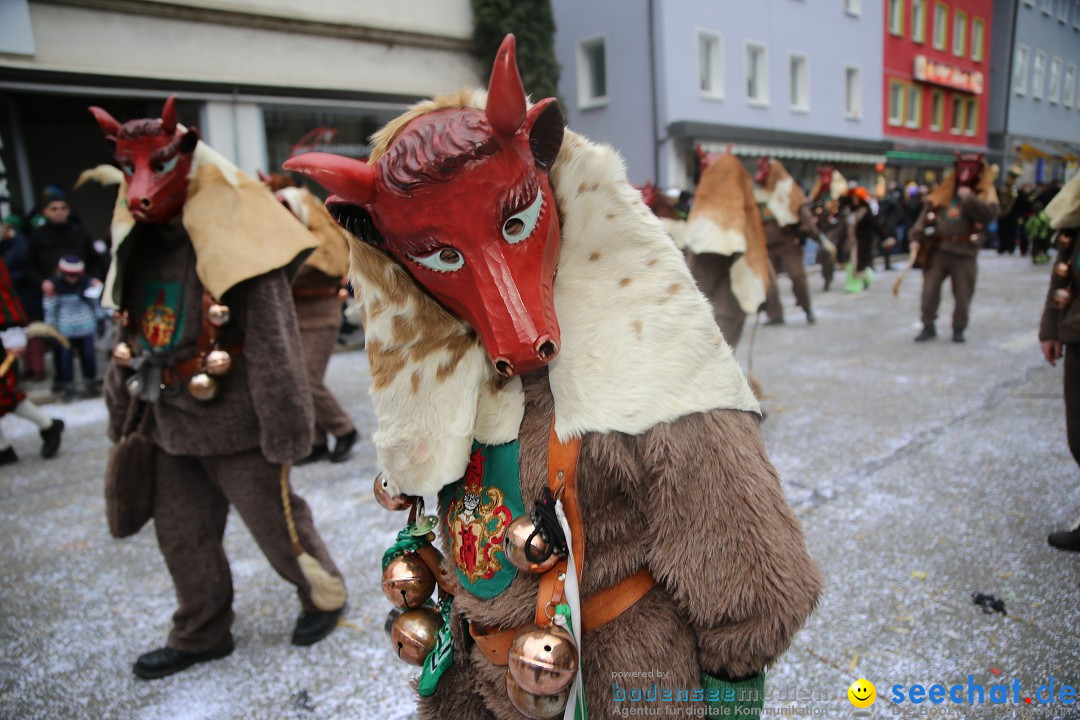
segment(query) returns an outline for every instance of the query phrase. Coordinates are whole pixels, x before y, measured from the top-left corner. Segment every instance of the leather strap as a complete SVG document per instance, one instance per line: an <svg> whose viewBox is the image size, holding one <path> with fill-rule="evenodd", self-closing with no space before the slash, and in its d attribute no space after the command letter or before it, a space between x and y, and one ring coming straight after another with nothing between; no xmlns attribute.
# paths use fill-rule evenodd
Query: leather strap
<svg viewBox="0 0 1080 720"><path fill-rule="evenodd" d="M338 296L340 290L335 286L333 287L316 287L292 288L292 294L294 298L299 298L304 299L309 298Z"/></svg>
<svg viewBox="0 0 1080 720"><path fill-rule="evenodd" d="M209 307L216 303L209 291L205 290L202 297L202 327L196 342L196 352L192 358L163 369L162 376L162 383L168 386L183 383L203 370L206 355L216 346L219 332L219 328L209 321ZM225 349L231 356L236 357L242 354L243 346L238 345Z"/></svg>
<svg viewBox="0 0 1080 720"><path fill-rule="evenodd" d="M565 443L559 440L555 431L555 420L553 416L549 432L548 457L548 486L556 499L561 499L571 534L571 546L580 583L585 561L585 543L584 530L576 490L576 471L581 442L580 438L573 438ZM537 599L536 624L543 627L552 621L554 607L562 602L564 595L565 574L568 567L568 558L565 558L541 577Z"/></svg>

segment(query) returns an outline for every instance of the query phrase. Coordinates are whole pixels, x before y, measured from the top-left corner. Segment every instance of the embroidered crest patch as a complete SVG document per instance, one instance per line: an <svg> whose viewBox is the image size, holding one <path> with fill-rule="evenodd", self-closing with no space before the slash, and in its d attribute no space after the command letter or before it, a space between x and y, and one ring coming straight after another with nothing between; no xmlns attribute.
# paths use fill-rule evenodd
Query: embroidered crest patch
<svg viewBox="0 0 1080 720"><path fill-rule="evenodd" d="M505 590L518 572L504 557L502 543L508 526L514 518L525 513L520 493L518 456L519 442L515 441L501 445L491 446L475 443L464 478L442 490L441 499L447 531L451 540L453 559L461 582L468 591L481 598L492 598Z"/></svg>
<svg viewBox="0 0 1080 720"><path fill-rule="evenodd" d="M152 282L147 284L144 290L139 317L139 329L142 342L151 350L171 350L182 335L183 321L182 293L179 283L160 283Z"/></svg>

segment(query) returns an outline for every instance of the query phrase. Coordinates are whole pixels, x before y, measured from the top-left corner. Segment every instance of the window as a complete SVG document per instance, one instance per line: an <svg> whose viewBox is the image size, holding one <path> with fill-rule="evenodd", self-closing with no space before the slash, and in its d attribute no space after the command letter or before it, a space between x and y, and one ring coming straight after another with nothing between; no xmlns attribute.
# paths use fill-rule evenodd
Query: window
<svg viewBox="0 0 1080 720"><path fill-rule="evenodd" d="M907 89L905 123L908 128L919 128L921 124L921 99L922 93L921 86L913 84L908 84Z"/></svg>
<svg viewBox="0 0 1080 720"><path fill-rule="evenodd" d="M953 40L953 54L961 57L965 55L966 49L967 16L963 13L958 11L954 17Z"/></svg>
<svg viewBox="0 0 1080 720"><path fill-rule="evenodd" d="M978 99L972 98L967 101L967 111L965 127L965 135L973 137L976 135L978 123Z"/></svg>
<svg viewBox="0 0 1080 720"><path fill-rule="evenodd" d="M605 38L601 36L579 41L578 54L579 105L584 109L603 105L607 103L606 80L606 63Z"/></svg>
<svg viewBox="0 0 1080 720"><path fill-rule="evenodd" d="M954 94L952 98L952 111L951 134L960 134L964 125L964 112L966 104L963 98Z"/></svg>
<svg viewBox="0 0 1080 720"><path fill-rule="evenodd" d="M971 57L973 61L979 62L983 60L984 56L984 21L978 17L972 20L972 40Z"/></svg>
<svg viewBox="0 0 1080 720"><path fill-rule="evenodd" d="M1016 56L1014 64L1014 69L1013 86L1017 95L1025 95L1027 91L1027 85L1028 65L1030 52L1028 47L1024 45L1018 45L1016 52Z"/></svg>
<svg viewBox="0 0 1080 720"><path fill-rule="evenodd" d="M1060 3L1058 11L1058 18L1060 23L1066 24L1068 20L1068 8L1069 4L1068 0L1059 0Z"/></svg>
<svg viewBox="0 0 1080 720"><path fill-rule="evenodd" d="M1024 0L1024 4L1029 7L1034 7L1035 5L1035 0Z"/></svg>
<svg viewBox="0 0 1080 720"><path fill-rule="evenodd" d="M1056 105L1060 98L1060 85L1062 62L1061 58L1055 57L1050 64L1048 86L1048 101Z"/></svg>
<svg viewBox="0 0 1080 720"><path fill-rule="evenodd" d="M921 43L925 41L926 7L926 0L911 0L911 36L913 41Z"/></svg>
<svg viewBox="0 0 1080 720"><path fill-rule="evenodd" d="M1041 7L1043 14L1048 15L1052 15L1052 10L1053 0L1041 0Z"/></svg>
<svg viewBox="0 0 1080 720"><path fill-rule="evenodd" d="M944 121L944 93L939 90L934 90L932 94L932 103L930 125L930 130L939 132L943 129Z"/></svg>
<svg viewBox="0 0 1080 720"><path fill-rule="evenodd" d="M746 43L747 97L751 104L763 105L768 103L769 99L767 55L766 46L756 43Z"/></svg>
<svg viewBox="0 0 1080 720"><path fill-rule="evenodd" d="M888 0L888 26L890 34L897 36L903 36L903 0Z"/></svg>
<svg viewBox="0 0 1080 720"><path fill-rule="evenodd" d="M1076 74L1077 67L1073 63L1066 67L1064 78L1064 84L1063 103L1065 107L1072 107L1075 96Z"/></svg>
<svg viewBox="0 0 1080 720"><path fill-rule="evenodd" d="M1080 30L1080 0L1075 0L1074 5L1074 18L1073 25L1075 29Z"/></svg>
<svg viewBox="0 0 1080 720"><path fill-rule="evenodd" d="M845 13L855 16L861 16L861 0L844 0L844 9Z"/></svg>
<svg viewBox="0 0 1080 720"><path fill-rule="evenodd" d="M1032 91L1032 97L1035 99L1041 99L1044 91L1044 86L1046 63L1046 53L1042 51L1038 51L1035 56L1033 66Z"/></svg>
<svg viewBox="0 0 1080 720"><path fill-rule="evenodd" d="M790 103L793 110L802 111L808 111L810 106L809 93L809 82L808 61L805 55L792 53L789 58Z"/></svg>
<svg viewBox="0 0 1080 720"><path fill-rule="evenodd" d="M888 109L887 121L889 125L896 126L902 125L904 114L903 110L905 91L905 87L904 83L898 80L890 80L889 88Z"/></svg>
<svg viewBox="0 0 1080 720"><path fill-rule="evenodd" d="M933 40L933 48L940 50L944 50L946 45L947 32L948 10L947 6L938 2L935 6L934 17Z"/></svg>
<svg viewBox="0 0 1080 720"><path fill-rule="evenodd" d="M722 99L724 94L723 83L723 67L722 40L720 34L704 31L698 31L698 42L700 82L700 89L703 96L715 99Z"/></svg>
<svg viewBox="0 0 1080 720"><path fill-rule="evenodd" d="M845 116L849 119L860 119L862 114L861 107L861 71L858 67L850 66L845 67Z"/></svg>

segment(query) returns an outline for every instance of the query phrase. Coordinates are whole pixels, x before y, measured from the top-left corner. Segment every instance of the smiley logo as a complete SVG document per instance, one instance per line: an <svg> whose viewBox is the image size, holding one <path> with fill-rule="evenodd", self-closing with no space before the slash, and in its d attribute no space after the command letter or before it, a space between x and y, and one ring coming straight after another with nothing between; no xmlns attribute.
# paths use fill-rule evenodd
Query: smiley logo
<svg viewBox="0 0 1080 720"><path fill-rule="evenodd" d="M858 708L867 708L875 702L876 698L876 690L875 686L864 678L860 678L849 687L848 692L848 698L853 705Z"/></svg>

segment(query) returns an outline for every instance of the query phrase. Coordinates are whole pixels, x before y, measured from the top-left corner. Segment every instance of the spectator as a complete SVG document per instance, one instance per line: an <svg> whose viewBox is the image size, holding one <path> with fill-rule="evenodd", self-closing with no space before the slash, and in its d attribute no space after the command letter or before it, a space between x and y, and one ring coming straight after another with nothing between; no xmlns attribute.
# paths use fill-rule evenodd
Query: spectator
<svg viewBox="0 0 1080 720"><path fill-rule="evenodd" d="M83 262L89 275L96 280L102 277L99 253L95 249L93 239L77 224L71 221L71 211L65 198L54 194L44 204L42 209L46 222L32 231L29 237L28 270L41 282L55 274L61 257L74 256Z"/></svg>
<svg viewBox="0 0 1080 720"><path fill-rule="evenodd" d="M18 297L29 322L43 320L41 280L29 267L29 244L25 235L21 232L22 222L18 216L10 215L0 220L0 256L9 273L15 295ZM26 349L22 352L22 362L25 374L30 380L41 381L45 379L45 353L46 343L44 338L28 338Z"/></svg>
<svg viewBox="0 0 1080 720"><path fill-rule="evenodd" d="M75 400L73 354L78 352L87 397L96 397L98 393L94 338L99 318L103 317L95 289L85 272L85 264L77 256L66 256L59 261L59 274L51 278L51 290L46 291L44 301L45 320L69 340L70 347L58 349L58 381L65 403Z"/></svg>

